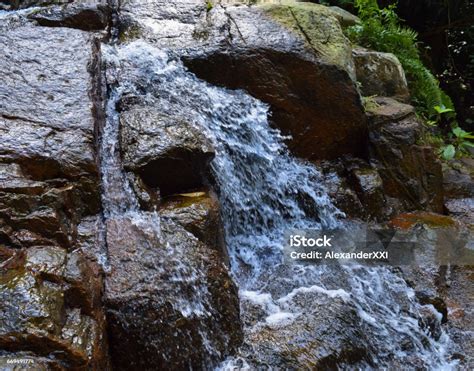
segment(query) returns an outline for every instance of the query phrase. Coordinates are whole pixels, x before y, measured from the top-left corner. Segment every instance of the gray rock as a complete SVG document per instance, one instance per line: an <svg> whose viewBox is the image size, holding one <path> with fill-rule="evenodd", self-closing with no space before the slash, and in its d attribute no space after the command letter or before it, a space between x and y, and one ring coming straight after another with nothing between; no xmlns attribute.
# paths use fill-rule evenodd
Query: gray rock
<svg viewBox="0 0 474 371"><path fill-rule="evenodd" d="M384 214L386 201L384 195L383 182L377 170L369 168L360 168L353 170L352 175L354 181L354 185L357 192L369 217L372 218L387 218Z"/></svg>
<svg viewBox="0 0 474 371"><path fill-rule="evenodd" d="M152 108L144 108L136 107L121 114L121 138L124 166L127 170L135 172L140 175L145 184L153 188L158 187L162 196L194 189L202 186L209 171L209 163L214 156L214 149L203 133L182 119L161 114Z"/></svg>
<svg viewBox="0 0 474 371"><path fill-rule="evenodd" d="M454 217L460 220L469 225L474 225L474 198L461 198L459 199L447 199L444 204L449 214Z"/></svg>
<svg viewBox="0 0 474 371"><path fill-rule="evenodd" d="M57 176L78 177L82 174L98 175L95 157L95 132L98 128L98 121L101 109L98 82L100 76L97 65L99 57L97 42L89 37L86 32L62 28L53 31L49 28L21 26L11 29L3 30L0 36L0 46L4 52L1 71L2 84L0 108L0 130L4 139L0 145L0 160L24 162L27 167L32 168L38 166L33 175L44 179Z"/></svg>
<svg viewBox="0 0 474 371"><path fill-rule="evenodd" d="M242 347L241 352L254 368L264 364L266 368L277 369L336 369L342 364L351 365L370 361L366 335L358 325L357 314L354 307L340 298L327 298L310 290L298 292L286 299L282 306L288 306L289 310L297 312L299 308L305 314L278 320L271 317L263 318L267 324L254 327L247 336L249 342L253 345ZM244 300L242 304L248 314L259 310L258 305ZM249 308L253 304L253 309Z"/></svg>
<svg viewBox="0 0 474 371"><path fill-rule="evenodd" d="M459 160L455 159L443 165L443 184L446 198L451 199L459 198L474 197L474 160L467 158Z"/></svg>
<svg viewBox="0 0 474 371"><path fill-rule="evenodd" d="M87 31L95 31L107 29L111 21L111 10L106 1L100 2L96 1L93 3L76 2L71 4L52 6L35 12L27 17L34 20L41 26L56 27L66 27L75 28Z"/></svg>
<svg viewBox="0 0 474 371"><path fill-rule="evenodd" d="M100 89L99 48L97 41L82 31L63 28L54 29L5 23L1 24L0 45L4 53L0 74L2 81L0 108L0 131L2 138L0 145L0 202L4 228L11 228L8 239L13 246L44 245L51 239L69 247L74 243L75 225L82 215L95 214L100 210L99 177L96 156L96 134L100 128L102 116L102 94Z"/></svg>
<svg viewBox="0 0 474 371"><path fill-rule="evenodd" d="M404 102L409 102L410 95L403 68L396 56L390 53L376 52L358 48L353 51L353 55L356 68L357 81L361 83L361 93L365 96L370 96L393 97Z"/></svg>

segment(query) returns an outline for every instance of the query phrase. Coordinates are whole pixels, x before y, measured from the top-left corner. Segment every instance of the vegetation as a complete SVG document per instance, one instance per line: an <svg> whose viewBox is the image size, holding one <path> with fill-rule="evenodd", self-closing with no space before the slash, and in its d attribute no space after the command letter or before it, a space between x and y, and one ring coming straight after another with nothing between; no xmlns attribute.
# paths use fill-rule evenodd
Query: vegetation
<svg viewBox="0 0 474 371"><path fill-rule="evenodd" d="M415 31L400 24L400 20L395 11L395 5L391 5L380 10L376 0L354 0L361 23L347 29L347 34L352 41L363 46L383 52L390 52L397 56L405 70L414 105L417 109L418 113L426 118L430 118L437 114L432 107L441 106L453 109L452 103L449 97L442 91L436 78L424 65L420 58L420 54L417 44L417 35Z"/></svg>
<svg viewBox="0 0 474 371"><path fill-rule="evenodd" d="M358 15L361 20L360 24L350 27L346 31L349 38L355 43L378 51L392 53L396 55L404 68L412 97L412 101L418 113L433 130L431 143L438 144L440 155L446 160L469 154L469 148L474 146L472 134L459 127L456 121L456 113L452 102L448 95L443 92L436 77L423 63L420 57L416 32L407 27L403 26L395 10L397 4L393 4L381 9L378 5L377 0L354 0L354 5L358 11ZM370 104L370 100L366 103Z"/></svg>

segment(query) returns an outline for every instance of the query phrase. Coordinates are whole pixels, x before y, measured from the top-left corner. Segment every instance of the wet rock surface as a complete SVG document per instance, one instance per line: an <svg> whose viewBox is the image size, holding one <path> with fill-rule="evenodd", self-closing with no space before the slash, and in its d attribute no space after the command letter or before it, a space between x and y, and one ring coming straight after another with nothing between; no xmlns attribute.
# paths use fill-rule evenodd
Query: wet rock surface
<svg viewBox="0 0 474 371"><path fill-rule="evenodd" d="M62 28L52 29L35 26L19 16L16 20L0 19L0 44L3 51L1 75L0 131L2 138L0 145L0 242L2 254L0 265L1 304L0 335L2 366L5 359L27 358L32 360L32 367L38 369L108 369L108 356L104 314L101 307L102 281L98 266L90 261L78 250L78 224L82 218L98 213L100 208L99 172L96 157L96 136L100 125L102 97L98 64L100 54L98 41L90 34L77 30ZM27 2L9 4L15 7L33 5Z"/></svg>
<svg viewBox="0 0 474 371"><path fill-rule="evenodd" d="M353 308L341 298L332 299L328 298L324 299L317 292L303 291L296 293L286 304L291 305L292 309L299 308L303 310L306 301L312 300L314 304L310 313L305 312L305 316L275 318L269 317L266 324L255 326L248 335L253 347L243 347L242 352L253 362L256 367L296 370L297 369L335 369L342 364L348 365L371 361L367 351L361 344L367 342L366 336L360 327L356 325L356 317L355 308ZM253 306L252 311L259 310L259 304L244 301L243 306Z"/></svg>
<svg viewBox="0 0 474 371"><path fill-rule="evenodd" d="M154 188L158 187L162 196L202 187L209 172L209 164L215 154L210 142L197 128L186 122L186 120L161 114L151 108L137 107L121 113L121 138L124 167L128 170L136 172L147 185Z"/></svg>
<svg viewBox="0 0 474 371"><path fill-rule="evenodd" d="M453 160L448 163L443 165L443 184L445 193L444 206L447 212L452 216L460 220L469 225L474 225L474 161L468 158L457 160Z"/></svg>
<svg viewBox="0 0 474 371"><path fill-rule="evenodd" d="M0 324L0 348L11 353L12 358L22 357L21 352L27 352L34 357L36 364L36 357L48 357L53 369L72 368L80 370L93 369L106 369L108 363L105 335L105 319L100 307L92 300L99 300L102 285L99 277L92 275L88 270L92 269L80 253L66 254L65 250L59 247L41 247L12 252L10 258L2 262L0 274L1 317Z"/></svg>
<svg viewBox="0 0 474 371"><path fill-rule="evenodd" d="M431 306L438 314L443 324L443 328L452 337L454 349L450 349L454 358L459 358L461 368L471 368L474 363L474 347L471 330L474 322L474 317L470 308L474 294L472 282L474 278L474 260L472 252L472 247L474 243L474 235L471 224L466 224L457 218L431 213L417 212L397 216L389 222L393 227L406 231L411 231L418 242L414 251L412 264L400 267L403 277L416 291L416 295L421 304ZM457 246L465 248L451 257L451 264L439 258L447 253L449 246Z"/></svg>
<svg viewBox="0 0 474 371"><path fill-rule="evenodd" d="M203 192L197 192L177 195L164 200L159 211L161 216L171 219L188 231L209 247L226 254L224 242L223 227L220 215L220 206L216 195L210 192L207 191Z"/></svg>
<svg viewBox="0 0 474 371"><path fill-rule="evenodd" d="M228 259L222 240L220 206L208 186L209 164L216 154L204 134L178 115L165 115L147 104L164 92L152 91L151 69L143 76L135 76L126 65L108 82L110 91L124 81L136 83L136 91L118 101L120 159L125 167L124 177L139 205L120 215L101 211L97 143L104 121L102 106L101 57L98 35L80 30L99 31L110 27L110 9L99 4L72 3L66 6L49 6L1 24L0 45L5 52L1 71L0 142L0 360L19 358L33 361L34 369L114 370L210 368L229 355L241 355L257 368L302 368L375 367L375 361L387 348L370 337L370 318L361 316L361 305L367 305L339 287L352 290L358 273L333 269L324 278L309 278L284 266L259 277L274 305L246 299L241 291L242 320L236 287L228 271ZM253 7L209 6L203 1L171 1L123 1L119 16L120 43L140 38L159 48L168 49L202 79L221 86L244 89L271 106L273 124L294 137L290 144L292 152L307 159L336 158L323 172L338 206L347 214L365 220L381 220L404 210L425 209L449 212L455 219L434 214L407 214L393 221L396 227L433 229L440 224L464 234L472 231L472 177L471 171L455 166L445 171L446 196L443 205L441 169L431 149L417 145L422 130L411 107L387 98L378 98L366 121L354 80L366 73L365 89L404 100L406 93L399 67L392 58L371 52L355 57L367 61L354 64L351 49L338 24L354 24L358 20L343 12L311 4ZM416 252L416 260L430 263L419 269L400 269L401 274L414 288L420 311L415 317L427 334L420 337L424 342L442 338L441 325L462 348L457 350L462 367L473 369L472 334L465 330L472 327L472 266L463 265L446 266L435 264L436 247ZM409 312L409 299L396 297L394 322ZM16 9L39 5L38 1L1 1L0 9ZM416 345L409 339L396 336L403 352ZM407 364L422 366L427 359L411 355ZM375 68L378 82L368 77L369 68ZM319 282L322 286L303 287L301 282ZM311 199L310 193L301 192L301 203ZM242 270L251 270L249 262L242 262ZM109 363L108 337L113 365ZM359 158L339 158L345 153ZM114 170L121 176L121 164Z"/></svg>
<svg viewBox="0 0 474 371"><path fill-rule="evenodd" d="M163 218L161 224L162 236L153 233L149 225L139 225L134 219L108 220L107 232L111 269L111 273L106 282L106 306L111 346L111 354L115 369L124 370L135 368L150 370L158 368L172 368L207 367L235 349L241 338L239 319L239 306L236 289L220 259L213 250L200 243L196 238L176 224Z"/></svg>
<svg viewBox="0 0 474 371"><path fill-rule="evenodd" d="M178 52L191 71L207 81L233 89L242 88L254 96L270 104L272 109L272 122L285 133L294 136L288 146L299 156L311 159L318 158L333 158L344 153L363 154L366 142L366 122L355 84L351 78L355 74L349 42L343 35L338 20L328 8L312 4L302 4L297 6L243 7L222 7L217 5L207 12L205 3L189 2L175 2L171 13L169 2L157 1L143 3L131 1L121 8L121 20L124 27L121 38L125 41L141 37L159 47L170 48ZM308 28L301 31L300 25Z"/></svg>

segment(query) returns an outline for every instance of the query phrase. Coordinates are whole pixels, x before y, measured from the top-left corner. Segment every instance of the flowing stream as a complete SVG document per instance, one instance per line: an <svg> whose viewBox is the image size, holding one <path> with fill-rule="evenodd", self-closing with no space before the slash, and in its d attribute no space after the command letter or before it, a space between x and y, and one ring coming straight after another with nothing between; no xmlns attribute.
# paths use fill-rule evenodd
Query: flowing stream
<svg viewBox="0 0 474 371"><path fill-rule="evenodd" d="M198 79L184 67L178 58L141 40L119 46L104 46L108 83L112 90L108 110L108 123L105 129L102 157L105 215L140 213L121 168L118 153L118 114L114 108L119 99L129 96L139 97L141 102L167 114L181 117L205 131L216 147L216 156L211 165L221 203L227 246L231 260L232 274L239 288L245 339L239 354L217 366L222 369L253 367L265 364L274 355L261 353L261 334L271 337L283 347L292 335L304 344L317 340L322 344L316 351L320 357L329 356L341 347L356 348L356 364L362 368L383 367L449 369L456 366L447 361L448 336L442 334L436 341L423 324L419 304L415 301L414 291L397 275L388 268L366 268L354 265L317 267L313 266L289 266L282 263L282 246L285 233L290 228L346 228L343 216L332 204L324 188L321 175L315 167L291 156L279 131L270 127L268 121L269 107L242 91L232 91L212 86ZM147 221L159 227L159 215L153 214Z"/></svg>

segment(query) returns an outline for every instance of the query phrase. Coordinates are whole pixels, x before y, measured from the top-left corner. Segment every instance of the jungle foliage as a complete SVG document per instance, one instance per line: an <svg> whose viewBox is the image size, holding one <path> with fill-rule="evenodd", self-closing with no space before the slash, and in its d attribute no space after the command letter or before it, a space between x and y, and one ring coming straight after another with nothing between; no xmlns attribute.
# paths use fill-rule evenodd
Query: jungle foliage
<svg viewBox="0 0 474 371"><path fill-rule="evenodd" d="M412 96L412 101L417 109L418 113L426 118L430 118L436 115L435 106L445 107L449 109L454 109L451 100L442 90L437 79L423 63L420 57L416 31L402 25L396 11L396 5L390 5L385 8L380 8L376 0L354 0L361 23L347 29L347 34L352 41L360 45L379 51L393 53L398 57L406 73L407 79Z"/></svg>

